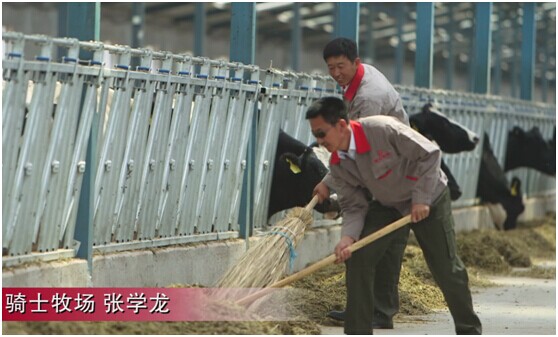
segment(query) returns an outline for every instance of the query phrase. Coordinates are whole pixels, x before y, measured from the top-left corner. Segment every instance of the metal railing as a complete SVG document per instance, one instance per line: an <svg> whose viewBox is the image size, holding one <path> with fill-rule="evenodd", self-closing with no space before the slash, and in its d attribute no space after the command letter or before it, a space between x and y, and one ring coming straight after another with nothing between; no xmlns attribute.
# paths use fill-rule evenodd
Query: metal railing
<svg viewBox="0 0 558 337"><path fill-rule="evenodd" d="M455 154L443 154L444 159L462 189L463 194L457 201L453 202L453 207L459 207L470 206L478 203L476 196L478 173L482 156L482 141L484 132L488 134L494 154L503 168L505 159L508 131L515 126L519 126L527 131L534 126L538 126L544 138L551 140L556 122L556 109L554 105L500 97L447 91L443 90L429 90L421 88L396 86L408 114L419 112L423 105L429 102L434 103L437 109L479 135L481 142L474 151ZM523 183L522 192L528 197L551 194L555 193L555 178L541 173L533 169L519 168L506 173L509 182L513 176L518 176Z"/></svg>
<svg viewBox="0 0 558 337"><path fill-rule="evenodd" d="M93 211L93 243L95 251L112 251L238 237L241 192L246 169L247 145L253 132L256 143L254 174L253 227L265 226L279 127L306 144L314 140L304 117L306 109L315 99L328 95L339 95L334 81L326 76L286 72L275 69L261 70L255 66L92 42L82 42L72 39L4 33L2 122L3 142L3 262L15 264L28 260L73 256L75 227L83 177L86 167L95 171ZM549 139L555 122L554 106L484 96L397 86L408 113L416 113L426 102L435 102L440 110L480 135L486 130L501 164L508 129L516 124L526 127L537 125ZM444 155L464 193L455 206L474 205L481 150L479 145L475 151L454 155ZM553 178L522 168L528 196L554 191ZM92 164L84 161L91 130L99 130L92 136L96 159ZM92 52L91 60L78 60L81 49ZM134 70L129 65L132 57L140 58L140 65ZM40 50L39 55L29 54L28 50Z"/></svg>

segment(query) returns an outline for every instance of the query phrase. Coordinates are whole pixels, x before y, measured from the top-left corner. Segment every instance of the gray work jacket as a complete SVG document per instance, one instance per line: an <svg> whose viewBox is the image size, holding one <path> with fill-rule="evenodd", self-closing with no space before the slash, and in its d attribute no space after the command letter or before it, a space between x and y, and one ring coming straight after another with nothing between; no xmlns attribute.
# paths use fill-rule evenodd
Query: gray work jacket
<svg viewBox="0 0 558 337"><path fill-rule="evenodd" d="M347 99L347 95L343 96L348 106L348 110L349 118L354 120L375 115L383 115L394 116L405 124L409 126L409 118L403 107L399 93L394 88L384 75L377 69L370 65L361 63L365 71L360 84L356 83L353 85L358 86L352 99Z"/></svg>
<svg viewBox="0 0 558 337"><path fill-rule="evenodd" d="M365 189L372 193L375 199L382 205L395 208L403 215L409 214L413 203L431 205L447 185L447 178L440 168L441 152L438 146L414 130L390 116L371 116L357 121L349 121L355 138L356 148L355 160L347 159L341 160L336 152L332 153L330 161L330 174L324 180L327 186L335 189L339 196L339 200L343 213L342 237L346 235L358 241L368 209L368 200L365 193Z"/></svg>

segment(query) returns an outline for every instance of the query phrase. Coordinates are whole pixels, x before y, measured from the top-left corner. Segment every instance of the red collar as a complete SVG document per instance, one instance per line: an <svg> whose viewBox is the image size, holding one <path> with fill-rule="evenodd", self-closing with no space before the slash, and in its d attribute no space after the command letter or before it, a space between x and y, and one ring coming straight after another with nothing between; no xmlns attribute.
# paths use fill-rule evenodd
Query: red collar
<svg viewBox="0 0 558 337"><path fill-rule="evenodd" d="M354 135L355 139L356 153L361 154L371 151L371 147L367 140L361 123L356 121L350 120L350 125ZM330 160L330 165L336 165L340 164L340 158L336 150L335 152L332 153Z"/></svg>
<svg viewBox="0 0 558 337"><path fill-rule="evenodd" d="M359 66L357 69L356 73L344 94L344 98L348 101L351 101L354 97L361 83L362 79L364 75L364 68L362 64L359 64Z"/></svg>

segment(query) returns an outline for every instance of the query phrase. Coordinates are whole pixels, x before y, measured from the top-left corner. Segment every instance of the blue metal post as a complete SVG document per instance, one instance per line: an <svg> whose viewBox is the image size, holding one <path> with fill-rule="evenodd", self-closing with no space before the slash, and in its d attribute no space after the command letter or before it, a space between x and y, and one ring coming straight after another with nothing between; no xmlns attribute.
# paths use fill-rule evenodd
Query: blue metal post
<svg viewBox="0 0 558 337"><path fill-rule="evenodd" d="M334 37L343 37L351 39L355 41L358 46L359 40L359 2L336 2L335 5L335 16Z"/></svg>
<svg viewBox="0 0 558 337"><path fill-rule="evenodd" d="M417 4L417 28L415 63L415 86L420 87L431 88L432 84L433 58L433 43L434 11L433 3L421 2Z"/></svg>
<svg viewBox="0 0 558 337"><path fill-rule="evenodd" d="M140 48L144 47L144 33L145 11L145 3L141 2L132 2L132 37L131 48ZM132 69L136 69L137 66L141 63L137 57L133 57L131 63Z"/></svg>
<svg viewBox="0 0 558 337"><path fill-rule="evenodd" d="M512 64L510 74L510 79L511 85L510 84L511 93L511 97L518 98L517 91L518 73L517 68L518 70L519 54L520 54L519 47L519 43L517 39L513 39L511 44L513 52L512 60ZM519 14L516 10L515 17L513 20L513 34L515 37L519 36L520 31L519 22Z"/></svg>
<svg viewBox="0 0 558 337"><path fill-rule="evenodd" d="M145 11L145 3L141 2L133 2L132 5L132 39L131 48L142 48L144 45L144 33Z"/></svg>
<svg viewBox="0 0 558 337"><path fill-rule="evenodd" d="M205 48L206 26L206 3L202 2L197 2L195 5L195 17L194 22L195 28L194 33L195 31L194 44L194 56L203 56L205 53Z"/></svg>
<svg viewBox="0 0 558 337"><path fill-rule="evenodd" d="M374 3L368 3L368 14L366 24L365 37L366 49L365 56L369 58L373 64L375 57L374 43L373 24L376 14L374 6Z"/></svg>
<svg viewBox="0 0 558 337"><path fill-rule="evenodd" d="M543 46L544 60L541 79L542 81L542 94L541 98L543 102L548 102L548 83L547 74L549 67L549 61L550 55L548 45L548 43L544 43ZM549 35L548 33L550 28L548 11L545 11L543 18L544 25L543 36L543 41L549 41Z"/></svg>
<svg viewBox="0 0 558 337"><path fill-rule="evenodd" d="M295 2L292 7L293 15L291 23L291 68L295 71L300 71L300 57L301 45L302 31L300 23L300 13L301 3Z"/></svg>
<svg viewBox="0 0 558 337"><path fill-rule="evenodd" d="M244 64L255 64L255 38L256 18L255 3L239 3L233 2L231 5L231 27L230 50L230 60L234 62L240 62ZM254 199L254 180L256 149L257 110L253 117L247 153L247 164L243 182L239 218L240 232L240 237L245 238L249 237L253 228L253 217L252 206Z"/></svg>
<svg viewBox="0 0 558 337"><path fill-rule="evenodd" d="M532 100L534 77L535 51L536 34L535 17L535 9L536 3L523 3L523 17L522 36L521 59L520 88L520 98L524 100Z"/></svg>
<svg viewBox="0 0 558 337"><path fill-rule="evenodd" d="M454 63L455 59L455 55L453 45L454 36L455 32L455 27L456 23L453 18L454 10L454 3L448 3L448 17L447 32L449 37L447 42L447 46L448 58L446 63L446 67L445 88L451 91L453 84L453 78L455 67Z"/></svg>
<svg viewBox="0 0 558 337"><path fill-rule="evenodd" d="M492 3L476 3L475 24L475 47L474 52L475 54L473 70L473 85L472 90L474 93L485 94L489 93L490 81L490 65L491 43L491 25Z"/></svg>
<svg viewBox="0 0 558 337"><path fill-rule="evenodd" d="M397 4L396 11L396 16L397 34L398 42L395 53L396 54L395 71L395 83L401 84L404 64L405 46L403 40L403 28L405 21L405 16L406 4L401 2Z"/></svg>
<svg viewBox="0 0 558 337"><path fill-rule="evenodd" d="M496 95L500 94L500 90L502 75L502 69L501 65L502 61L502 31L503 11L501 5L497 6L498 24L494 31L494 44L495 60L493 70L493 82L492 93Z"/></svg>
<svg viewBox="0 0 558 337"><path fill-rule="evenodd" d="M97 144L96 138L91 135L98 135L99 116L96 115L93 120L86 156L86 168L84 174L78 208L75 232L74 238L81 243L77 255L78 258L82 258L87 260L89 272L92 273L93 232L94 190L94 186L96 173L95 170L97 162L96 153ZM92 40L96 41L100 40L100 2L92 3L61 3L59 9L59 35L63 37L71 37L87 41ZM79 55L80 59L89 59L92 57L91 53L82 50Z"/></svg>
<svg viewBox="0 0 558 337"><path fill-rule="evenodd" d="M231 20L230 49L230 60L234 62L240 62L244 64L253 64L255 59L255 41L256 18L255 3L240 3L233 2L231 5Z"/></svg>

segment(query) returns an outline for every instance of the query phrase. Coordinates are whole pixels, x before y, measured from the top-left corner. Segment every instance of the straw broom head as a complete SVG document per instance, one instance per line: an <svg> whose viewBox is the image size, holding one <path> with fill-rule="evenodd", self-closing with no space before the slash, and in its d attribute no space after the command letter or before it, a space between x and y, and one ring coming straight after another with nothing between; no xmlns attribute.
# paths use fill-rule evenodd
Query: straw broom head
<svg viewBox="0 0 558 337"><path fill-rule="evenodd" d="M231 268L218 283L216 287L225 288L262 288L274 283L281 279L286 272L290 262L294 257L294 249L303 236L305 231L313 222L312 211L305 208L298 207L291 210L286 217L277 223L268 233L245 252L236 265Z"/></svg>

